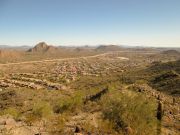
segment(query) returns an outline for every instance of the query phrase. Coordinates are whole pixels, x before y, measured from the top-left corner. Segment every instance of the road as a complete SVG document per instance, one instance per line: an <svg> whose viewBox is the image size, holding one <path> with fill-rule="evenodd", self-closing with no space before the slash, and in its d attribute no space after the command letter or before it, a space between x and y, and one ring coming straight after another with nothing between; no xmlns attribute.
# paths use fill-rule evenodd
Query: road
<svg viewBox="0 0 180 135"><path fill-rule="evenodd" d="M20 62L14 63L10 63L0 64L0 66L6 66L13 65L28 64L38 63L53 62L61 61L70 60L74 60L84 58L84 59L91 58L95 58L101 56L108 55L106 54L111 54L117 52L115 53L121 52L126 53L124 52L129 53L132 51L110 51L112 52L108 52L95 55L91 56L86 56L71 58L61 58L57 59L45 60L31 61ZM123 57L117 57L120 58L123 60L129 60L129 58ZM153 54L155 53L148 52L144 52L144 54Z"/></svg>
<svg viewBox="0 0 180 135"><path fill-rule="evenodd" d="M74 60L84 58L84 59L91 58L96 58L97 57L106 55L112 53L110 52L106 53L104 53L96 55L90 56L77 57L73 58L64 58L56 59L46 60L32 61L19 62L15 63L10 63L0 64L0 66L5 66L14 65L29 64L38 63L53 62L61 61L70 60Z"/></svg>

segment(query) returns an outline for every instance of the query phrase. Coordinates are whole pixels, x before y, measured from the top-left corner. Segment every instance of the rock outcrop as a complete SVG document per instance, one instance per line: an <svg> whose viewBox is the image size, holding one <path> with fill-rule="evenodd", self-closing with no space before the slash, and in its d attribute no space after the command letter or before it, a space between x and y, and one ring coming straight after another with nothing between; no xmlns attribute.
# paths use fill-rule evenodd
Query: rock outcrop
<svg viewBox="0 0 180 135"><path fill-rule="evenodd" d="M0 116L0 135L8 135L6 134L15 135L41 135L39 134L43 135L43 133L38 126L29 126L25 123L21 121L15 121L15 119L10 115L2 115L4 116ZM45 134L48 135L48 133Z"/></svg>
<svg viewBox="0 0 180 135"><path fill-rule="evenodd" d="M52 52L57 51L58 48L57 48L53 46L48 45L44 42L41 42L39 43L34 47L28 50L28 52L39 53L54 53Z"/></svg>

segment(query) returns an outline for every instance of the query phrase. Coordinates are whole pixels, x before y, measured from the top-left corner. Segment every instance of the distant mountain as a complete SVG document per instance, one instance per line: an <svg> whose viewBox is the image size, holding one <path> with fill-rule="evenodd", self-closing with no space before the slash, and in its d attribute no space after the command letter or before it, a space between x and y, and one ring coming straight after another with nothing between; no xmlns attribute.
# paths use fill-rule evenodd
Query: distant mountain
<svg viewBox="0 0 180 135"><path fill-rule="evenodd" d="M123 49L119 46L115 45L101 45L99 46L94 50L99 51L117 51Z"/></svg>
<svg viewBox="0 0 180 135"><path fill-rule="evenodd" d="M28 50L27 52L40 53L53 53L57 51L59 49L56 47L48 45L44 42L41 42L39 43L34 47Z"/></svg>
<svg viewBox="0 0 180 135"><path fill-rule="evenodd" d="M74 50L75 52L88 51L94 51L95 47L92 47L87 45L85 46L75 47Z"/></svg>
<svg viewBox="0 0 180 135"><path fill-rule="evenodd" d="M11 49L21 50L24 50L25 51L31 48L31 46L27 46L26 45L22 46L18 46Z"/></svg>
<svg viewBox="0 0 180 135"><path fill-rule="evenodd" d="M180 55L180 52L176 50L165 50L167 51L163 51L162 54L171 55Z"/></svg>
<svg viewBox="0 0 180 135"><path fill-rule="evenodd" d="M16 46L4 45L0 45L0 49L4 49L9 50L7 49L20 50L26 50L32 47L26 45L20 46Z"/></svg>
<svg viewBox="0 0 180 135"><path fill-rule="evenodd" d="M11 47L7 45L0 45L0 49L4 49L9 48Z"/></svg>

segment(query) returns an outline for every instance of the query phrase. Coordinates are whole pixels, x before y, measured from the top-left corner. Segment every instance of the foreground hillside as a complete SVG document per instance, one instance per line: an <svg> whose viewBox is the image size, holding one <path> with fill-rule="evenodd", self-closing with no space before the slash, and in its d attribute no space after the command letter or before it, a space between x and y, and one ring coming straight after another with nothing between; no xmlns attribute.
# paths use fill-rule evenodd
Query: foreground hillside
<svg viewBox="0 0 180 135"><path fill-rule="evenodd" d="M0 64L0 134L27 135L41 134L42 135L69 135L73 134L92 135L155 135L159 134L166 135L178 135L180 129L179 120L180 109L179 108L180 101L179 94L179 76L180 66L179 55L169 55L159 52L150 52L139 50L137 51L124 52L122 51L108 51L99 55L79 57L71 59L65 59L59 60L30 62L15 64ZM36 54L39 50L40 44L39 48L27 53ZM43 45L44 51L40 53L47 53L48 47ZM162 61L157 63L157 60ZM82 51L78 49L77 52Z"/></svg>
<svg viewBox="0 0 180 135"><path fill-rule="evenodd" d="M160 91L166 92L173 95L180 95L180 60L177 61L165 63L160 63L155 65L148 69L157 73L158 71L159 73L153 77L150 81L150 84L155 88Z"/></svg>
<svg viewBox="0 0 180 135"><path fill-rule="evenodd" d="M159 62L155 62L151 64L151 65L144 69L139 69L136 71L129 72L125 77L128 82L129 80L129 83L139 81L146 82L151 86L159 91L161 91L168 94L175 95L180 95L180 60L176 60L178 61L164 62L166 63Z"/></svg>

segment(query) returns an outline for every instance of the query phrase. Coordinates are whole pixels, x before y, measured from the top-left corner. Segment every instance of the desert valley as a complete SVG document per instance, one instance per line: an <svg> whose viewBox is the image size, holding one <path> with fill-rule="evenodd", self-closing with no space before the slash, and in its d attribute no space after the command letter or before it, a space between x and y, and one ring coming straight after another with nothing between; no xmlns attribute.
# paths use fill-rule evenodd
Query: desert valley
<svg viewBox="0 0 180 135"><path fill-rule="evenodd" d="M85 46L74 47L58 46L49 45L43 41L32 47L9 47L5 46L0 48L0 134L5 135L69 135L73 134L82 135L135 135L178 135L180 131L180 48L163 48L141 47L129 47L113 45Z"/></svg>

